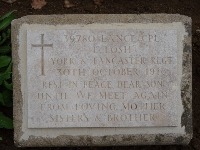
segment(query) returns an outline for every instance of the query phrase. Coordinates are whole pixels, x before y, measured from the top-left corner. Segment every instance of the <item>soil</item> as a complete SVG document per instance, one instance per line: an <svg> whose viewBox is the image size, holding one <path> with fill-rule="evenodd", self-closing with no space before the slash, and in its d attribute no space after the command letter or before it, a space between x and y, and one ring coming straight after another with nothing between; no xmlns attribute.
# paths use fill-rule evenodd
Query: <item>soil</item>
<svg viewBox="0 0 200 150"><path fill-rule="evenodd" d="M88 149L93 150L122 150L120 149L129 150L192 150L200 150L200 86L200 0L106 0L99 6L94 5L93 0L73 0L73 2L76 6L68 9L64 7L63 0L57 0L59 1L51 0L47 0L47 5L40 10L36 10L32 9L31 4L31 0L18 0L12 4L10 4L0 1L0 16L9 11L14 10L17 17L21 17L26 15L55 14L129 14L158 13L179 14L186 15L191 17L193 22L192 27L193 39L192 43L193 53L193 113L193 129L194 135L189 145L185 146L178 146L174 145L170 146L140 146L118 147L103 147L65 148L22 148L25 149L34 150L39 149L58 150L62 150L66 149L71 150L84 150ZM0 129L0 137L3 137L3 141L0 141L0 150L16 150L21 148L15 148L13 140L13 130ZM7 115L12 116L12 108L10 109L0 108L0 110L5 109L3 110Z"/></svg>

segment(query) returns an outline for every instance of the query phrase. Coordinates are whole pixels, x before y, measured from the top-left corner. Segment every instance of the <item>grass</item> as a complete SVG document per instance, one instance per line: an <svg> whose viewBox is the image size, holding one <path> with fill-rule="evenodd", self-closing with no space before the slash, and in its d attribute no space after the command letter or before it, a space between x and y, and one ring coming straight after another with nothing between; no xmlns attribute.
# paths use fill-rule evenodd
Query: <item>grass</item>
<svg viewBox="0 0 200 150"><path fill-rule="evenodd" d="M14 11L10 12L1 17L0 18L0 108L4 108L3 107L7 108L12 107L12 67L11 48L11 32L10 25L12 20L15 19ZM13 129L13 123L12 119L7 116L0 109L0 128ZM0 140L2 140L2 137L0 137Z"/></svg>

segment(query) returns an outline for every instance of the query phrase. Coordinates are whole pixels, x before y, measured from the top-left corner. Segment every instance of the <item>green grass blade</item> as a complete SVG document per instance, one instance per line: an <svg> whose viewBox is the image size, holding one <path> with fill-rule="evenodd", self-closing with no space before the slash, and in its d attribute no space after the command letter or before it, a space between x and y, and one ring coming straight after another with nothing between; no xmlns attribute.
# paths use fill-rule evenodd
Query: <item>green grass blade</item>
<svg viewBox="0 0 200 150"><path fill-rule="evenodd" d="M1 46L0 49L0 54L6 54L10 52L11 51L11 47L9 46Z"/></svg>
<svg viewBox="0 0 200 150"><path fill-rule="evenodd" d="M8 90L12 90L13 88L13 84L12 83L8 83L5 79L4 81L4 85Z"/></svg>
<svg viewBox="0 0 200 150"><path fill-rule="evenodd" d="M12 14L14 14L12 13L16 11L17 10L12 10L14 11L9 12L0 18L0 21L8 17Z"/></svg>
<svg viewBox="0 0 200 150"><path fill-rule="evenodd" d="M0 112L0 128L13 129L13 123L12 119L11 119L3 114L3 113Z"/></svg>
<svg viewBox="0 0 200 150"><path fill-rule="evenodd" d="M4 30L4 29L10 25L12 20L16 18L15 17L12 13L11 15L7 17L0 21L0 31Z"/></svg>
<svg viewBox="0 0 200 150"><path fill-rule="evenodd" d="M8 66L11 61L11 57L7 56L0 56L0 68L7 66Z"/></svg>

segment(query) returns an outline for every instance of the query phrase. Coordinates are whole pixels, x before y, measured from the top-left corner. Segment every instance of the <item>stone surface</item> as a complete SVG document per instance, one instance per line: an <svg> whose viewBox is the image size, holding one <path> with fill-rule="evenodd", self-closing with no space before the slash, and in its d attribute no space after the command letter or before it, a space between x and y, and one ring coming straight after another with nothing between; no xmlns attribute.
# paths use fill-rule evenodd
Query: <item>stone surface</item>
<svg viewBox="0 0 200 150"><path fill-rule="evenodd" d="M137 24L125 24L102 25L87 25L83 27L71 25L65 26L65 30L50 29L46 31L44 30L27 30L27 82L28 104L28 127L32 128L71 127L122 127L145 126L177 126L180 116L177 111L183 112L180 107L181 97L180 80L182 64L178 64L177 59L177 32L175 29L180 26L169 29L161 29L157 24L153 30L151 26L147 25L142 28L137 27Z"/></svg>
<svg viewBox="0 0 200 150"><path fill-rule="evenodd" d="M191 22L189 17L178 15L162 15L79 15L49 16L27 16L12 22L12 28L13 58L14 68L14 73L13 77L14 85L14 113L15 141L18 146L55 146L78 145L117 145L152 144L187 144L192 137L191 104Z"/></svg>

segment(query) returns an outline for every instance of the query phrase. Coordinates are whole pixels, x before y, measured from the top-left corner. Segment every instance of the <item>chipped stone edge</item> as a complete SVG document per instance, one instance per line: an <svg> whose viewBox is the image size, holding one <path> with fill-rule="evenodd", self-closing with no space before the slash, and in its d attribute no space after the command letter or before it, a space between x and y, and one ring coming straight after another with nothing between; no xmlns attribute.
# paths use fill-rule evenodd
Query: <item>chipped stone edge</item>
<svg viewBox="0 0 200 150"><path fill-rule="evenodd" d="M26 16L13 21L12 24L12 46L13 68L13 81L14 85L13 94L14 97L13 102L14 106L13 110L14 124L14 139L15 145L19 147L44 146L86 146L127 145L150 145L154 144L157 145L180 144L188 144L193 136L192 121L192 60L191 37L191 18L189 17L177 14L144 14L140 15L128 14L105 14L100 15L86 14L88 15L80 14L74 14L72 15L60 15L38 16L35 15L31 16ZM70 24L77 24L106 23L163 23L182 22L185 26L188 36L185 37L183 42L184 46L183 55L183 65L181 85L181 94L184 111L181 120L181 125L185 127L186 134L157 134L128 135L94 136L78 136L62 135L55 138L46 138L30 136L28 140L20 140L20 138L23 134L22 127L22 109L23 103L21 87L21 76L19 72L18 67L20 59L18 53L19 48L18 41L17 37L19 32L20 26L25 23L28 24L44 24L55 25L59 24L61 25L66 24L66 20Z"/></svg>

